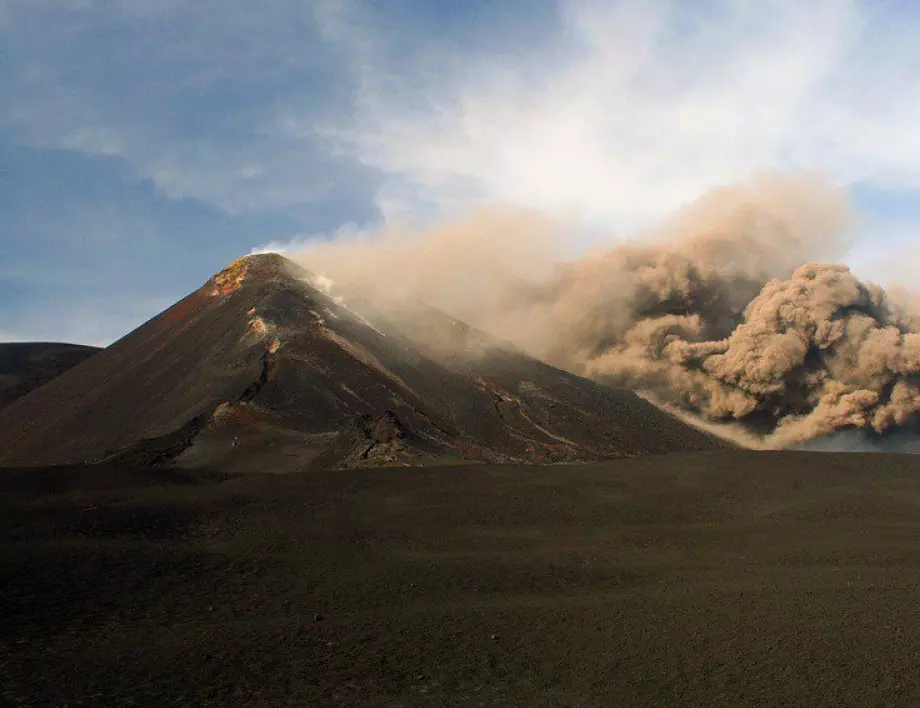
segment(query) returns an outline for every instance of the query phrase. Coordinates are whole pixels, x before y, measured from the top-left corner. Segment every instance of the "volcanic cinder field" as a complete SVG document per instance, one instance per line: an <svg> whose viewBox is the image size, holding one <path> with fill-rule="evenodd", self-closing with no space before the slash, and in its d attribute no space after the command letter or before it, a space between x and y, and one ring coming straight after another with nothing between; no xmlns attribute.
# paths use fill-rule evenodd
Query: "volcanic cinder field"
<svg viewBox="0 0 920 708"><path fill-rule="evenodd" d="M7 470L0 473L3 589L1 684L4 705L401 706L913 706L920 692L916 599L920 586L920 457L887 455L729 452L664 455L616 462L560 466L488 465L228 476L112 466Z"/></svg>
<svg viewBox="0 0 920 708"><path fill-rule="evenodd" d="M47 376L32 375L61 345L0 350L0 364L19 392L0 412L0 706L916 706L920 697L920 624L915 607L920 585L920 456L746 450L678 420L630 391L581 378L419 302L393 308L339 293L329 281L272 254L238 260L192 294L117 342Z"/></svg>

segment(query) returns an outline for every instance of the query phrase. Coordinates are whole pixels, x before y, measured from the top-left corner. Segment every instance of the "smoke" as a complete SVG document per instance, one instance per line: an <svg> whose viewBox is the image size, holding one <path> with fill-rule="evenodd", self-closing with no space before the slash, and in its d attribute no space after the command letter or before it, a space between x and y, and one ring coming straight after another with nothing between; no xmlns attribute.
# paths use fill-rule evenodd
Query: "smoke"
<svg viewBox="0 0 920 708"><path fill-rule="evenodd" d="M884 433L910 424L920 408L920 334L879 288L859 282L845 266L833 264L810 264L799 267L788 280L771 279L742 312L740 323L725 339L709 340L700 335L706 321L698 313L652 316L638 321L614 347L588 362L586 374L632 386L648 388L666 400L715 420L738 420L767 435L767 445L781 447L853 427Z"/></svg>
<svg viewBox="0 0 920 708"><path fill-rule="evenodd" d="M352 297L364 298L410 332L414 338L424 337L429 346L445 354L457 345L452 341L440 341L444 332L411 303L422 303L443 311L486 332L519 345L541 357L545 351L546 322L525 315L550 280L566 246L562 225L543 215L511 207L491 206L478 208L464 220L422 232L393 226L385 232L348 235L326 242L310 244L298 251L284 254L311 272L325 274Z"/></svg>
<svg viewBox="0 0 920 708"><path fill-rule="evenodd" d="M310 245L290 258L382 303L415 299L441 309L561 367L597 380L638 390L660 404L710 425L730 425L724 431L752 446L785 447L852 428L883 434L913 426L920 411L920 330L902 295L896 301L879 287L859 281L839 260L849 247L850 220L846 195L817 174L789 176L763 175L745 184L715 189L652 232L575 260L560 263L569 234L562 224L536 213L498 207L479 210L465 221L423 233L401 230Z"/></svg>
<svg viewBox="0 0 920 708"><path fill-rule="evenodd" d="M899 284L895 284L888 288L889 295L893 301L897 302L903 312L911 327L915 330L920 328L920 295ZM914 256L912 256L906 261L912 264L920 263L920 251Z"/></svg>

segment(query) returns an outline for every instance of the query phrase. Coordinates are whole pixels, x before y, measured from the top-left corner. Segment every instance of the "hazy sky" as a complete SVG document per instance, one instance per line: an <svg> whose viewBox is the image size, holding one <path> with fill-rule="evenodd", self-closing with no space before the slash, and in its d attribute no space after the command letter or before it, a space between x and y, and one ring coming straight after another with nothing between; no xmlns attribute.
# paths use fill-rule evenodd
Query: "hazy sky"
<svg viewBox="0 0 920 708"><path fill-rule="evenodd" d="M107 344L197 286L225 263L265 243L302 240L406 218L429 223L461 212L472 203L503 201L549 211L572 222L573 249L653 223L711 186L745 179L758 169L820 169L850 188L861 215L859 244L850 259L860 276L910 281L920 250L920 7L918 0L670 0L508 0L345 0L0 0L0 339L48 339Z"/></svg>

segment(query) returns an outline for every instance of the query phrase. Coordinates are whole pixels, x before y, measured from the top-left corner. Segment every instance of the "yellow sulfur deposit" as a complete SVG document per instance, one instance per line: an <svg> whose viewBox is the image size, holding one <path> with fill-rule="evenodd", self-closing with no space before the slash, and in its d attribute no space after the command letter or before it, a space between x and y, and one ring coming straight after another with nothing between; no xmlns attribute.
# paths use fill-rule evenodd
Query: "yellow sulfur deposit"
<svg viewBox="0 0 920 708"><path fill-rule="evenodd" d="M215 286L212 292L212 296L223 295L230 293L239 288L245 278L248 267L248 262L245 257L234 260L229 266L222 270L213 277L213 281Z"/></svg>

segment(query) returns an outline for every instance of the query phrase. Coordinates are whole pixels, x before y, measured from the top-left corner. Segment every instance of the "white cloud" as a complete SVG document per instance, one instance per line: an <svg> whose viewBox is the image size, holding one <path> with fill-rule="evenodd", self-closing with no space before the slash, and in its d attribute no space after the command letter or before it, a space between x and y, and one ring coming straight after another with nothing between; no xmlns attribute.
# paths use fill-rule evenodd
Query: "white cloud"
<svg viewBox="0 0 920 708"><path fill-rule="evenodd" d="M880 13L886 6L843 0L724 0L706 3L680 3L661 0L574 0L562 4L555 43L508 55L472 45L462 55L422 40L406 46L396 65L360 13L339 13L327 25L327 35L354 58L358 89L353 122L331 126L326 133L365 162L390 175L378 196L378 205L391 214L443 211L473 201L507 201L578 219L586 226L628 231L654 221L716 184L738 181L763 168L822 168L843 184L861 180L881 186L920 190L920 60L920 29ZM507 32L527 32L526 18Z"/></svg>
<svg viewBox="0 0 920 708"><path fill-rule="evenodd" d="M339 94L348 91L340 71L321 41L309 5L291 0L277 0L264 7L241 1L203 0L191 4L168 0L67 1L33 0L4 13L0 4L0 36L7 61L0 83L0 124L17 143L36 148L66 149L90 155L121 158L134 179L152 181L169 199L199 199L233 214L303 207L309 210L350 190L366 198L367 176L355 162L323 151L312 135L290 135L279 128L288 103L297 103L302 121L326 120L340 106Z"/></svg>
<svg viewBox="0 0 920 708"><path fill-rule="evenodd" d="M0 121L25 144L122 157L138 179L150 179L171 199L197 198L233 213L312 207L351 192L366 201L379 178L373 205L388 219L439 217L475 202L511 202L571 218L591 232L630 233L717 184L743 180L760 168L823 168L838 180L920 192L920 28L888 13L898 5L867 0L701 0L560 0L554 13L538 12L522 1L515 25L492 4L483 4L474 26L447 40L450 30L414 23L409 14L360 0L274 0L263 7L237 0L36 1L18 4L0 1L0 31L13 61L0 98Z"/></svg>

